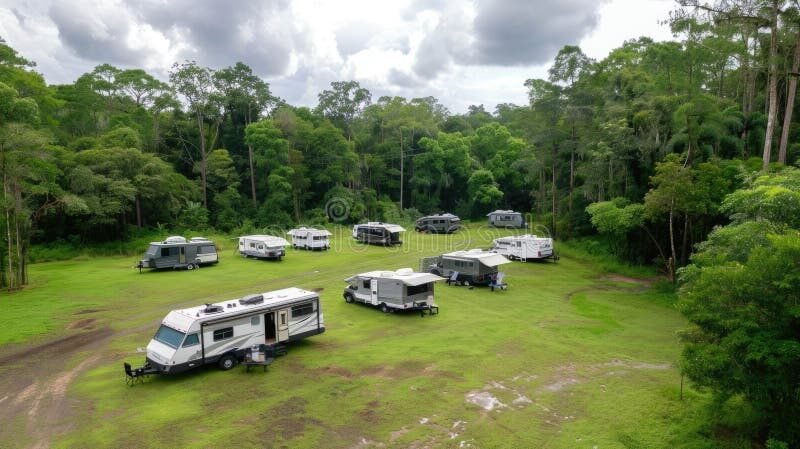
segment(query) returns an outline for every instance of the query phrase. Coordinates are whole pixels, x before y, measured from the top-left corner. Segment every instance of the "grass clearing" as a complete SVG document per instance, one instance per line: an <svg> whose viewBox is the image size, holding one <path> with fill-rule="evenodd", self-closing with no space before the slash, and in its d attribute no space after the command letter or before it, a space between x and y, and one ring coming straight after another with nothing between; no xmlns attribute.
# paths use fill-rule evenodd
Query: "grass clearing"
<svg viewBox="0 0 800 449"><path fill-rule="evenodd" d="M673 297L634 279L611 277L593 263L570 255L555 263L512 263L503 267L509 287L505 292L437 284L438 316L421 318L416 314L383 314L369 306L345 303L341 296L346 276L375 269L419 268L419 258L457 249L488 246L492 237L508 232L473 227L454 235L426 235L407 232L402 247L388 248L355 244L346 228L336 228L331 252L290 251L282 262L245 259L235 254L234 240L219 240L221 263L194 271L136 272L134 257L85 257L78 260L42 263L31 266L32 286L17 294L0 296L6 307L0 334L0 357L25 347L82 332L110 328L111 336L95 347L67 353L64 369L74 368L89 357L99 357L88 369L80 370L63 395L68 405L56 419L39 421L42 432L31 432L25 409L7 411L0 441L14 441L13 447L32 446L45 437L52 447L361 447L476 447L606 448L721 447L701 430L708 398L687 388L683 402L679 400L680 376L676 366L680 348L676 333L686 322L672 306ZM171 377L157 377L131 388L123 383L122 361L140 365L145 357L135 349L145 346L168 310L290 286L320 290L327 332L295 344L265 372L240 369L222 372L213 367ZM0 365L0 399L14 403L35 380L13 379L25 360Z"/></svg>

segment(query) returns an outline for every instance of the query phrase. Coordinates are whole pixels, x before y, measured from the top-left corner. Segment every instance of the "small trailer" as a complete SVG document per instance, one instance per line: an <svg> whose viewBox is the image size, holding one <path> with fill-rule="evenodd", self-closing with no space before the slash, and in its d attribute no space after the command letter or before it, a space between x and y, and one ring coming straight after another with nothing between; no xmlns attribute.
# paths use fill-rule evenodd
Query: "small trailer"
<svg viewBox="0 0 800 449"><path fill-rule="evenodd" d="M533 260L549 259L558 260L554 251L552 238L537 237L536 235L525 234L525 235L503 237L494 239L491 251L509 258L522 261Z"/></svg>
<svg viewBox="0 0 800 449"><path fill-rule="evenodd" d="M453 214L445 213L421 217L415 223L415 230L419 232L438 233L451 233L457 231L461 226L460 218Z"/></svg>
<svg viewBox="0 0 800 449"><path fill-rule="evenodd" d="M151 242L143 257L136 266L141 272L141 268L162 269L166 268L191 270L204 265L218 263L218 255L214 242L203 237L194 237L187 241L183 236L171 236L161 242Z"/></svg>
<svg viewBox="0 0 800 449"><path fill-rule="evenodd" d="M448 284L465 285L487 285L502 288L506 287L503 281L504 274L499 272L497 266L511 262L500 254L479 249L468 250L452 252L430 259L429 272L435 275L445 277Z"/></svg>
<svg viewBox="0 0 800 449"><path fill-rule="evenodd" d="M330 243L329 238L332 234L328 230L302 227L294 229L292 229L286 233L292 237L292 248L298 248L316 250L326 250L330 248Z"/></svg>
<svg viewBox="0 0 800 449"><path fill-rule="evenodd" d="M251 257L261 259L276 259L280 260L285 254L285 248L288 244L288 241L281 237L266 235L248 235L239 237L239 253L245 257Z"/></svg>
<svg viewBox="0 0 800 449"><path fill-rule="evenodd" d="M399 225L379 222L367 222L369 223L359 224L354 226L352 232L353 239L364 243L384 245L398 245L402 244L400 237L400 233L406 230Z"/></svg>
<svg viewBox="0 0 800 449"><path fill-rule="evenodd" d="M426 311L432 315L438 313L438 307L434 303L434 283L445 279L434 274L413 272L411 268L405 268L395 271L375 271L363 273L344 279L348 284L343 293L344 300L349 303L357 301L379 307L382 312L386 313L396 310L413 310L420 311L423 316Z"/></svg>
<svg viewBox="0 0 800 449"><path fill-rule="evenodd" d="M282 354L287 343L323 333L325 329L319 294L293 287L286 289L247 296L239 299L175 310L168 313L148 345L145 365L140 368L133 368L125 362L126 377L132 380L151 374L175 374L205 365L216 364L223 370L229 370L242 361L266 363L266 359L258 359L254 357L264 348L267 354Z"/></svg>
<svg viewBox="0 0 800 449"><path fill-rule="evenodd" d="M522 214L511 210L497 210L487 214L489 226L504 228L525 228L527 224Z"/></svg>

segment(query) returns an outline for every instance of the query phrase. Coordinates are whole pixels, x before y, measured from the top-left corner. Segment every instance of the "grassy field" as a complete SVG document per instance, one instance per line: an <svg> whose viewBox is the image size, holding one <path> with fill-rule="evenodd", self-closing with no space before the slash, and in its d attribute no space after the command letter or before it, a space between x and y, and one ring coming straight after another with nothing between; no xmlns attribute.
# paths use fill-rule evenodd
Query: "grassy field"
<svg viewBox="0 0 800 449"><path fill-rule="evenodd" d="M680 401L680 375L676 365L680 348L676 333L686 322L673 307L673 296L650 289L649 283L602 271L590 262L569 256L555 263L515 263L504 266L508 291L438 285L436 292L440 315L421 318L416 314L384 314L368 306L344 303L341 295L345 277L363 271L419 266L419 258L457 249L488 246L492 237L507 233L474 228L450 236L407 233L403 247L387 248L354 244L345 228L338 229L330 252L290 251L282 262L247 260L235 254L235 241L217 239L222 261L218 265L193 271L136 272L135 257L86 257L31 266L31 287L12 295L0 294L4 310L0 330L0 405L11 404L0 433L0 447L113 447L462 448L595 448L740 447L734 442L721 446L704 424L708 398L687 388ZM210 368L172 377L158 377L130 388L123 382L122 361L140 365L145 357L136 349L145 346L168 310L290 286L320 290L327 332L295 344L264 373ZM18 354L81 333L98 336L98 341L69 351L69 345L40 363L63 367L38 379L34 362Z"/></svg>

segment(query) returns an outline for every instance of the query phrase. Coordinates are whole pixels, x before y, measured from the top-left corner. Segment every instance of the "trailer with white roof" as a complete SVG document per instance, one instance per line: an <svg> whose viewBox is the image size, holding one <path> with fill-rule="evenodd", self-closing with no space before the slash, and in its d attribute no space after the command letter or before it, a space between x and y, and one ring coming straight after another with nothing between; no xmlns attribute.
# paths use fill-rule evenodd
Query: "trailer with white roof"
<svg viewBox="0 0 800 449"><path fill-rule="evenodd" d="M300 228L292 229L286 233L292 237L292 247L295 248L317 250L326 250L330 248L330 243L329 238L332 234L329 230L301 227Z"/></svg>
<svg viewBox="0 0 800 449"><path fill-rule="evenodd" d="M252 257L262 259L276 259L280 260L285 254L285 248L289 243L285 238L268 235L248 235L239 237L239 253L245 257Z"/></svg>
<svg viewBox="0 0 800 449"><path fill-rule="evenodd" d="M425 260L429 262L428 269L430 273L447 278L449 283L469 285L495 285L501 288L505 286L503 279L504 275L498 271L498 266L511 262L505 257L496 253L479 249L472 249L447 253Z"/></svg>
<svg viewBox="0 0 800 449"><path fill-rule="evenodd" d="M438 314L438 307L434 303L434 283L445 279L430 273L413 272L411 268L404 268L394 271L374 271L358 274L345 279L348 284L343 293L344 300L349 303L356 301L379 307L381 311L385 313L396 310L412 310L427 311L431 314Z"/></svg>
<svg viewBox="0 0 800 449"><path fill-rule="evenodd" d="M554 261L558 258L554 251L552 238L538 237L536 235L526 234L525 235L509 236L494 239L491 251L515 260L525 261L530 260L553 259Z"/></svg>

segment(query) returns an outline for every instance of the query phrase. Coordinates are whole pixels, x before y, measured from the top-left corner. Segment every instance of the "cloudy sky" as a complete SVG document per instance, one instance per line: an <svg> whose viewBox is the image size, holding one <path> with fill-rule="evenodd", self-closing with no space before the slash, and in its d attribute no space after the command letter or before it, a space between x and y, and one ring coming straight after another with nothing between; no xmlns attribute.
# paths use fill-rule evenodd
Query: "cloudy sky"
<svg viewBox="0 0 800 449"><path fill-rule="evenodd" d="M241 60L270 83L273 93L296 105L316 106L318 94L333 81L355 80L372 92L374 100L383 95L401 95L407 98L433 96L455 113L465 112L470 104L483 104L491 112L498 103L526 103L525 79L547 77L546 69L562 46L578 44L590 57L602 58L626 39L647 35L657 40L671 39L668 27L659 24L675 5L671 0L258 0L240 2L199 0L0 0L0 37L27 58L36 62L49 84L69 83L103 62L122 68L142 68L165 81L171 64L189 59L212 68L223 68Z"/></svg>

